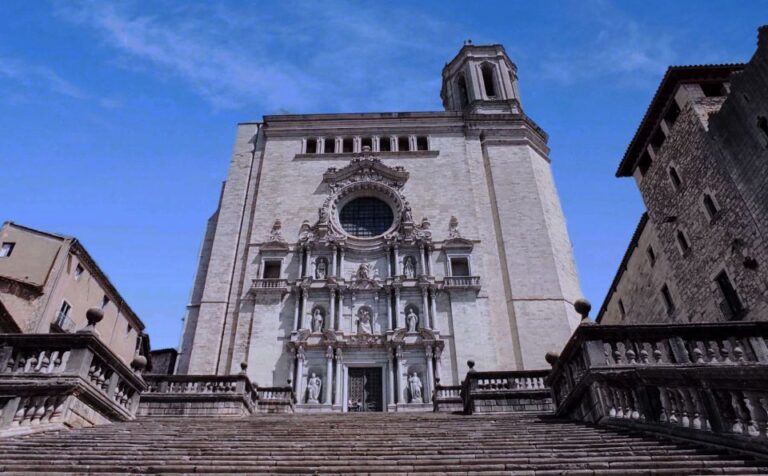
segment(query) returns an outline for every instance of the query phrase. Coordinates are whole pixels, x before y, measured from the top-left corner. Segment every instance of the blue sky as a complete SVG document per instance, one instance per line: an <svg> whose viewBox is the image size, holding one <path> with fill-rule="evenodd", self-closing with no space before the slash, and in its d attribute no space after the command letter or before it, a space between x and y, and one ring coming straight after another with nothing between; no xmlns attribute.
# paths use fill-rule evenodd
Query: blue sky
<svg viewBox="0 0 768 476"><path fill-rule="evenodd" d="M4 0L0 8L0 219L79 237L148 326L154 348L176 345L206 220L213 211L227 168L237 123L276 113L439 110L440 70L469 37L476 43L502 43L518 67L524 110L549 133L553 167L574 248L584 294L599 308L644 206L631 179L614 179L615 170L668 64L747 62L755 47L757 26L768 21L767 1L678 1L452 2L448 1L392 2L103 2Z"/></svg>

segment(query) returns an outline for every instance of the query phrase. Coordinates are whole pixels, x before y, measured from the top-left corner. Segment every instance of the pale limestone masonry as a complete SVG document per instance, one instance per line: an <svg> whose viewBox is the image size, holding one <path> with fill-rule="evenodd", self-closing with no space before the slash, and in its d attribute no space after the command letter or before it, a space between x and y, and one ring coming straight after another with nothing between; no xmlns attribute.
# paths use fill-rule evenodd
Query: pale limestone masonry
<svg viewBox="0 0 768 476"><path fill-rule="evenodd" d="M361 397L366 408L402 411L431 408L430 395L438 378L443 385L459 384L467 360L474 360L480 370L544 368L544 353L561 348L579 321L571 303L581 294L570 242L552 175L545 133L521 111L515 67L500 45L483 46L465 45L443 71L443 112L332 114L264 116L264 122L239 124L234 153L218 207L206 230L180 350L178 373L234 375L245 361L249 378L262 386L294 385L298 400L297 411L352 411ZM374 237L356 236L338 216L348 204L365 197L381 200L394 215ZM318 403L308 402L307 381L313 372L323 381ZM406 379L415 372L423 383L423 402L411 395ZM407 332L405 318L411 310L419 317L416 332ZM312 329L312 316L317 309L323 319L322 329ZM413 274L406 269L406 256L415 266ZM361 325L371 318L371 336Z"/></svg>
<svg viewBox="0 0 768 476"><path fill-rule="evenodd" d="M648 211L631 243L598 316L598 321L605 324L660 322L704 322L734 320L765 320L768 313L768 107L768 27L759 29L758 49L748 64L673 67L668 70L617 172L617 176L634 176ZM663 291L665 284L673 305L671 309L665 302ZM648 247L654 250L657 262L652 267Z"/></svg>

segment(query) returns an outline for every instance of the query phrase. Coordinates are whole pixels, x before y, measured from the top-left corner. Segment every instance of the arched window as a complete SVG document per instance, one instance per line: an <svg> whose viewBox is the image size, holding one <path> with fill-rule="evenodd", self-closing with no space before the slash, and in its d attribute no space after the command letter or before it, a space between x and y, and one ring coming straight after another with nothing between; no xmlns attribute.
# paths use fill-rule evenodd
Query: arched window
<svg viewBox="0 0 768 476"><path fill-rule="evenodd" d="M496 91L494 75L494 67L488 63L482 65L481 70L483 82L487 98L491 98L496 97Z"/></svg>
<svg viewBox="0 0 768 476"><path fill-rule="evenodd" d="M468 92L465 78L462 74L458 79L457 84L458 88L459 100L461 108L464 108L468 104L469 100Z"/></svg>

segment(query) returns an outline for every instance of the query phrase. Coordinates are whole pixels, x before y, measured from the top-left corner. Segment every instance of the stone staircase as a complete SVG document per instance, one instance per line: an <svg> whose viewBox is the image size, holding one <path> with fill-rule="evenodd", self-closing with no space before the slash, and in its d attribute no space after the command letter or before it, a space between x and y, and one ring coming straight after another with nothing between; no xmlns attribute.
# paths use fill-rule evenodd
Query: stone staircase
<svg viewBox="0 0 768 476"><path fill-rule="evenodd" d="M135 421L70 431L56 431L0 440L0 470L3 474L122 473L180 473L319 474L350 473L529 474L533 475L598 474L636 475L641 474L768 474L768 463L693 444L665 441L644 435L558 420L550 416L531 414L467 415L415 414L263 415L241 418L189 417L141 418Z"/></svg>

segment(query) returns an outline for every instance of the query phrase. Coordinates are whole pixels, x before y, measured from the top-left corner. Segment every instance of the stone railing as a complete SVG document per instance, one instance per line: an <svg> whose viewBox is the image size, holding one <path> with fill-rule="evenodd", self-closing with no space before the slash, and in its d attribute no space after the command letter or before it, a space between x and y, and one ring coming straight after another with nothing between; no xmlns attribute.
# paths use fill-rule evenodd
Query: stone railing
<svg viewBox="0 0 768 476"><path fill-rule="evenodd" d="M564 349L562 355L552 359L553 369L547 382L552 386L557 415L587 421L645 429L768 454L768 323L761 322L715 324L618 326L580 325Z"/></svg>
<svg viewBox="0 0 768 476"><path fill-rule="evenodd" d="M143 379L126 365L92 333L73 334L0 334L0 435L21 433L38 430L53 426L83 427L110 422L131 420L135 417L140 393L147 387Z"/></svg>
<svg viewBox="0 0 768 476"><path fill-rule="evenodd" d="M461 393L462 387L461 385L449 386L443 386L438 383L435 387L433 398L433 410L436 412L462 412L464 407Z"/></svg>
<svg viewBox="0 0 768 476"><path fill-rule="evenodd" d="M176 416L181 415L204 416L239 416L250 415L256 411L258 396L257 391L245 375L216 376L212 375L144 375L148 386L147 390L141 397L138 415L143 416Z"/></svg>
<svg viewBox="0 0 768 476"><path fill-rule="evenodd" d="M264 292L270 293L271 292L276 292L278 293L287 292L289 288L289 281L286 279L253 279L252 284L251 291L259 293Z"/></svg>
<svg viewBox="0 0 768 476"><path fill-rule="evenodd" d="M548 370L532 370L530 371L516 371L468 372L462 386L462 396L464 407L464 412L470 414L479 413L533 411L552 411L551 391L545 383L545 379L549 372Z"/></svg>
<svg viewBox="0 0 768 476"><path fill-rule="evenodd" d="M294 398L293 388L289 385L284 387L258 387L257 391L258 395L258 411L262 413L286 413L293 412Z"/></svg>
<svg viewBox="0 0 768 476"><path fill-rule="evenodd" d="M480 276L445 276L443 283L444 288L451 289L474 289L479 290L481 286L480 285Z"/></svg>

